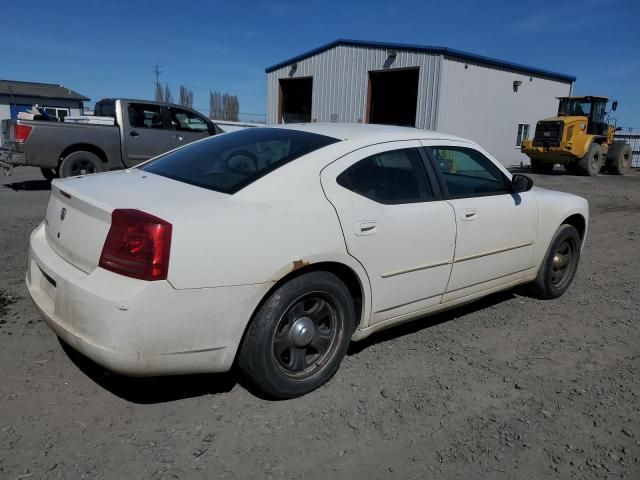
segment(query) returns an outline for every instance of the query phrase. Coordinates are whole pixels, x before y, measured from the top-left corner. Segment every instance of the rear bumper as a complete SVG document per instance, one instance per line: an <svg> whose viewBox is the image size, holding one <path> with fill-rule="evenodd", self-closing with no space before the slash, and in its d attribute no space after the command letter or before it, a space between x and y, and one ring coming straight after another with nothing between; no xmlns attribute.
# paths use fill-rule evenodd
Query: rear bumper
<svg viewBox="0 0 640 480"><path fill-rule="evenodd" d="M70 264L51 249L47 242L42 224L31 235L26 284L37 309L50 328L69 345L104 367L118 373L131 376L145 376L228 371L231 367L246 325L262 296L269 288L268 284L228 287L176 290L166 281L148 282L129 278L98 268L88 275Z"/></svg>
<svg viewBox="0 0 640 480"><path fill-rule="evenodd" d="M25 153L19 153L11 150L0 148L0 167L2 167L6 175L11 175L14 166L20 166L27 165L27 157Z"/></svg>

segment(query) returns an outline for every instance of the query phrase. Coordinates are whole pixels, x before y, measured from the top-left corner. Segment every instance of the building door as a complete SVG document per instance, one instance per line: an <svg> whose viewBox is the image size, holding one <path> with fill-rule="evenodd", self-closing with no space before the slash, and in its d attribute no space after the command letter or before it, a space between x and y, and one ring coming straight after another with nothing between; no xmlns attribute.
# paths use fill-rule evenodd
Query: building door
<svg viewBox="0 0 640 480"><path fill-rule="evenodd" d="M419 68L402 69L381 71L369 71L368 111L368 123L384 124L415 127L416 120L417 100L419 77Z"/></svg>
<svg viewBox="0 0 640 480"><path fill-rule="evenodd" d="M288 79L280 79L280 102L279 123L306 123L311 122L312 97L313 81L312 77Z"/></svg>

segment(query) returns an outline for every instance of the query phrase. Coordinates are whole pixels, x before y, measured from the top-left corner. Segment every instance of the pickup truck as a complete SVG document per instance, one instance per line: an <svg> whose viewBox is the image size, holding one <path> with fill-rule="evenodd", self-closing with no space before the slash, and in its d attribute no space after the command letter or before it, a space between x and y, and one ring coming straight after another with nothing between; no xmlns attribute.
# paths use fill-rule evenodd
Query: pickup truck
<svg viewBox="0 0 640 480"><path fill-rule="evenodd" d="M213 122L194 110L177 105L135 99L103 99L96 103L94 115L114 118L114 125L102 125L52 122L35 120L5 120L1 121L2 141L0 148L0 164L9 176L14 166L38 166L47 180L78 175L132 167L155 156L183 145L222 132Z"/></svg>

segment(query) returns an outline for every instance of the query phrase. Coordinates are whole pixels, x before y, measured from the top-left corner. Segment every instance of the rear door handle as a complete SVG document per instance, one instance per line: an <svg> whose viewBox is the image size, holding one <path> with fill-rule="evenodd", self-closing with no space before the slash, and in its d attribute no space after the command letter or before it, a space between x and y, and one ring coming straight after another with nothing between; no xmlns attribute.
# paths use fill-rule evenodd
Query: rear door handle
<svg viewBox="0 0 640 480"><path fill-rule="evenodd" d="M360 236L371 235L376 233L377 229L377 223L374 221L359 221L354 224L354 231L355 235Z"/></svg>
<svg viewBox="0 0 640 480"><path fill-rule="evenodd" d="M135 137L139 137L139 133L135 131L131 131L130 134L130 136Z"/></svg>
<svg viewBox="0 0 640 480"><path fill-rule="evenodd" d="M478 213L476 209L464 209L462 213L461 220L466 221L472 221L476 219L478 215Z"/></svg>

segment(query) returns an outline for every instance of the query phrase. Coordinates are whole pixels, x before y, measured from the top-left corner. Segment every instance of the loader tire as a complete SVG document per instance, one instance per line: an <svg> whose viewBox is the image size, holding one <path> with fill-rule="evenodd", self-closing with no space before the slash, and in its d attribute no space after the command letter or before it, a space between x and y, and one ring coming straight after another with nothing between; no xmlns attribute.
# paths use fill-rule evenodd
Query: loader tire
<svg viewBox="0 0 640 480"><path fill-rule="evenodd" d="M577 165L579 174L587 176L597 176L599 173L603 165L603 157L602 150L600 145L592 142L586 154L578 161Z"/></svg>
<svg viewBox="0 0 640 480"><path fill-rule="evenodd" d="M631 168L632 151L630 145L621 141L614 141L609 150L607 157L607 169L609 173L616 175L625 175L629 173Z"/></svg>

